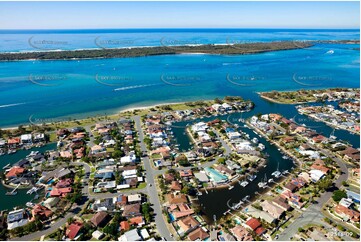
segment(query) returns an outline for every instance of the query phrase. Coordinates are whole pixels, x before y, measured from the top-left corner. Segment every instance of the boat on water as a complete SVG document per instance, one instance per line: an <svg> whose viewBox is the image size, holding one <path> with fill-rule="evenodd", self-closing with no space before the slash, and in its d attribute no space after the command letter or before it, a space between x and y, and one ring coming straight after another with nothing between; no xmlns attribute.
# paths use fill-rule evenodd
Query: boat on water
<svg viewBox="0 0 361 242"><path fill-rule="evenodd" d="M37 155L38 153L39 155L39 151L31 151L31 153L25 157L32 157Z"/></svg>
<svg viewBox="0 0 361 242"><path fill-rule="evenodd" d="M288 174L290 172L287 170L285 170L281 173L284 174Z"/></svg>
<svg viewBox="0 0 361 242"><path fill-rule="evenodd" d="M249 177L247 179L252 182L254 180L257 178L257 175L254 174L254 175L247 176Z"/></svg>
<svg viewBox="0 0 361 242"><path fill-rule="evenodd" d="M330 133L329 139L334 140L338 139L337 138L334 134L335 130L334 128L331 134Z"/></svg>
<svg viewBox="0 0 361 242"><path fill-rule="evenodd" d="M271 179L268 180L268 183L271 183L275 181L271 178Z"/></svg>
<svg viewBox="0 0 361 242"><path fill-rule="evenodd" d="M233 186L231 186L227 189L230 190L231 190L235 187Z"/></svg>
<svg viewBox="0 0 361 242"><path fill-rule="evenodd" d="M266 182L259 182L258 184L259 188L265 188L267 184Z"/></svg>
<svg viewBox="0 0 361 242"><path fill-rule="evenodd" d="M262 179L262 181L258 183L258 186L261 188L265 188L267 185L267 177L265 173L265 177L263 181Z"/></svg>
<svg viewBox="0 0 361 242"><path fill-rule="evenodd" d="M334 54L334 50L330 50L325 53L327 54Z"/></svg>
<svg viewBox="0 0 361 242"><path fill-rule="evenodd" d="M244 182L240 182L240 184L242 187L246 187L249 183L246 181L242 181Z"/></svg>
<svg viewBox="0 0 361 242"><path fill-rule="evenodd" d="M10 150L12 149L8 150L8 154L10 154L8 155L16 153L16 149L14 149Z"/></svg>
<svg viewBox="0 0 361 242"><path fill-rule="evenodd" d="M26 205L26 206L31 208L35 206L35 204L31 202L27 202Z"/></svg>
<svg viewBox="0 0 361 242"><path fill-rule="evenodd" d="M281 157L284 159L289 159L289 157L285 155Z"/></svg>
<svg viewBox="0 0 361 242"><path fill-rule="evenodd" d="M259 142L258 147L261 151L265 149L265 147L261 142L260 144Z"/></svg>
<svg viewBox="0 0 361 242"><path fill-rule="evenodd" d="M252 139L252 141L254 144L258 144L258 142L259 142L257 138L256 137Z"/></svg>
<svg viewBox="0 0 361 242"><path fill-rule="evenodd" d="M33 193L38 191L40 188L36 187L32 187L31 189L27 191L27 194L33 194Z"/></svg>
<svg viewBox="0 0 361 242"><path fill-rule="evenodd" d="M279 170L279 164L278 162L277 170L271 174L273 175L272 176L276 177L274 178L279 178L282 174Z"/></svg>

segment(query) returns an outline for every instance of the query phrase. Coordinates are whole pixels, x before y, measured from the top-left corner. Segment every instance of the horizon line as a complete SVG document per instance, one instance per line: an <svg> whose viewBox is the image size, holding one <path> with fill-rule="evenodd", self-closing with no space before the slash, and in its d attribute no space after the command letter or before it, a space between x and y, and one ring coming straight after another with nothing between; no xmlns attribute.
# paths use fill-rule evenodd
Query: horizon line
<svg viewBox="0 0 361 242"><path fill-rule="evenodd" d="M172 29L187 30L199 30L203 29L208 30L226 29L233 30L255 29L264 30L276 30L280 29L281 30L285 29L290 30L326 30L360 30L360 27L348 27L344 28L338 27L142 27L120 28L115 28L105 27L103 28L37 28L29 29L13 28L9 29L11 28L0 29L0 31L12 31L10 30L18 31L41 30L140 30L144 29L155 30L168 30Z"/></svg>

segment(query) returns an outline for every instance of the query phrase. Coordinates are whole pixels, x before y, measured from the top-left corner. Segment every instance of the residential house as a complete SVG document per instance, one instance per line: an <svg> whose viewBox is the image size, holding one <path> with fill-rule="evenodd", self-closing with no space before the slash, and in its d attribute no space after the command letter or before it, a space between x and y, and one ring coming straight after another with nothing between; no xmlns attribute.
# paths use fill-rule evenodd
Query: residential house
<svg viewBox="0 0 361 242"><path fill-rule="evenodd" d="M231 229L230 230L235 237L236 237L237 241L252 241L254 240L251 234L245 227L238 225Z"/></svg>
<svg viewBox="0 0 361 242"><path fill-rule="evenodd" d="M90 220L91 223L96 227L101 227L105 226L109 219L108 213L104 211L99 211L101 212L97 212Z"/></svg>
<svg viewBox="0 0 361 242"><path fill-rule="evenodd" d="M266 200L262 202L261 201L261 205L264 211L268 212L270 215L277 219L280 219L283 214L284 214L284 210L275 205L274 205L270 202Z"/></svg>
<svg viewBox="0 0 361 242"><path fill-rule="evenodd" d="M67 238L69 238L71 240L78 240L76 239L80 236L82 228L83 228L83 224L79 222L73 222L66 228L66 232L65 233Z"/></svg>
<svg viewBox="0 0 361 242"><path fill-rule="evenodd" d="M171 193L172 194L166 194L166 202L167 200L169 204L179 204L186 203L188 202L187 197L186 195L182 194L175 195Z"/></svg>
<svg viewBox="0 0 361 242"><path fill-rule="evenodd" d="M251 219L247 220L245 226L252 230L253 231L258 235L261 235L265 233L265 229L263 228L261 223L260 223L258 219L254 218L249 218Z"/></svg>
<svg viewBox="0 0 361 242"><path fill-rule="evenodd" d="M349 208L343 206L339 204L335 207L335 213L341 217L342 217L344 221L349 221L349 220L356 223L360 221L360 214L359 212Z"/></svg>
<svg viewBox="0 0 361 242"><path fill-rule="evenodd" d="M124 208L122 215L127 218L128 218L136 216L140 216L141 214L141 204L139 203L135 203L133 204L125 205Z"/></svg>
<svg viewBox="0 0 361 242"><path fill-rule="evenodd" d="M38 217L42 220L44 221L51 217L53 214L53 212L49 209L46 207L39 204L36 204L32 209L31 213L33 218Z"/></svg>
<svg viewBox="0 0 361 242"><path fill-rule="evenodd" d="M193 230L199 226L200 226L200 224L195 218L191 216L188 216L181 219L180 219L176 222L179 227L179 233L182 234L187 233L192 230Z"/></svg>
<svg viewBox="0 0 361 242"><path fill-rule="evenodd" d="M142 239L142 238L139 234L137 229L133 229L131 230L130 230L126 232L121 236L118 239L118 241L141 241Z"/></svg>
<svg viewBox="0 0 361 242"><path fill-rule="evenodd" d="M210 235L209 234L204 228L200 227L196 229L188 234L187 238L192 241L196 241L198 240L202 241L208 239Z"/></svg>
<svg viewBox="0 0 361 242"><path fill-rule="evenodd" d="M12 211L11 210L8 214L7 219L7 229L10 230L26 225L29 222L26 216L25 209L20 209Z"/></svg>

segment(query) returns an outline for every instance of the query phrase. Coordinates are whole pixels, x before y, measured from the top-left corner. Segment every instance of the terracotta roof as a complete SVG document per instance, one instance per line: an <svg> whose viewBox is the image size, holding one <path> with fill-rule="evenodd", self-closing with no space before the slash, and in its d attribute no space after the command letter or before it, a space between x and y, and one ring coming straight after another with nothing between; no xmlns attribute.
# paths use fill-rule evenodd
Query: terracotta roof
<svg viewBox="0 0 361 242"><path fill-rule="evenodd" d="M182 189L182 185L177 181L172 181L171 185L171 189L174 190L180 191Z"/></svg>
<svg viewBox="0 0 361 242"><path fill-rule="evenodd" d="M142 216L136 216L138 217L134 217L129 219L129 223L133 225L133 224L140 225L138 224L143 224L144 222L144 220Z"/></svg>
<svg viewBox="0 0 361 242"><path fill-rule="evenodd" d="M171 204L178 204L185 203L187 202L187 198L186 195L182 194L177 195L171 194L166 194L166 200Z"/></svg>
<svg viewBox="0 0 361 242"><path fill-rule="evenodd" d="M25 171L25 169L17 166L15 166L11 168L10 169L7 173L6 176L7 178L11 177L15 177L21 174Z"/></svg>
<svg viewBox="0 0 361 242"><path fill-rule="evenodd" d="M130 225L128 221L122 221L121 223L120 221L120 226L121 230L126 231L128 231L130 229Z"/></svg>
<svg viewBox="0 0 361 242"><path fill-rule="evenodd" d="M248 230L242 226L238 225L237 226L233 228L230 230L237 239L239 241L253 241L253 238L250 232L246 231Z"/></svg>
<svg viewBox="0 0 361 242"><path fill-rule="evenodd" d="M337 213L342 216L346 216L347 217L351 220L355 222L359 222L360 220L360 214L359 212L345 207L339 204L339 205L336 206L335 211Z"/></svg>
<svg viewBox="0 0 361 242"><path fill-rule="evenodd" d="M190 233L189 232L188 239L190 239L192 241L199 240L203 240L209 237L209 234L206 232L201 228L198 228L195 230Z"/></svg>
<svg viewBox="0 0 361 242"><path fill-rule="evenodd" d="M258 219L254 218L249 219L246 223L252 230L256 230L257 228L261 226L261 224Z"/></svg>
<svg viewBox="0 0 361 242"><path fill-rule="evenodd" d="M66 235L69 239L73 240L76 237L83 226L82 223L76 222L75 222L71 224L67 227L66 231Z"/></svg>
<svg viewBox="0 0 361 242"><path fill-rule="evenodd" d="M198 221L191 216L188 216L184 218L179 220L177 223L183 230L183 231L187 232L188 230L197 226L200 224Z"/></svg>
<svg viewBox="0 0 361 242"><path fill-rule="evenodd" d="M265 231L266 230L262 227L258 227L255 231L256 234L258 235L262 235Z"/></svg>
<svg viewBox="0 0 361 242"><path fill-rule="evenodd" d="M51 216L53 213L52 211L45 207L39 204L37 204L33 207L32 212L33 217L37 216L35 215L42 216L43 216L47 218Z"/></svg>
<svg viewBox="0 0 361 242"><path fill-rule="evenodd" d="M60 196L65 197L68 193L72 192L72 188L71 187L59 188L53 187L50 193L50 196L54 196L56 197Z"/></svg>

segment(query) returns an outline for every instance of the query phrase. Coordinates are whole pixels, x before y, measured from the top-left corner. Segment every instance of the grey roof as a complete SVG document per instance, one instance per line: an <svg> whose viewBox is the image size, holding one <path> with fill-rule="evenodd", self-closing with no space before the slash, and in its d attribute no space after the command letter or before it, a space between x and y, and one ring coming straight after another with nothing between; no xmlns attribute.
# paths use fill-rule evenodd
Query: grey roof
<svg viewBox="0 0 361 242"><path fill-rule="evenodd" d="M132 229L134 230L130 230L124 233L125 238L126 236L127 241L139 241L143 239L139 236L137 229Z"/></svg>
<svg viewBox="0 0 361 242"><path fill-rule="evenodd" d="M20 209L20 210L13 211L9 212L9 213L7 217L7 223L11 223L17 221L19 221L24 218L24 209Z"/></svg>

